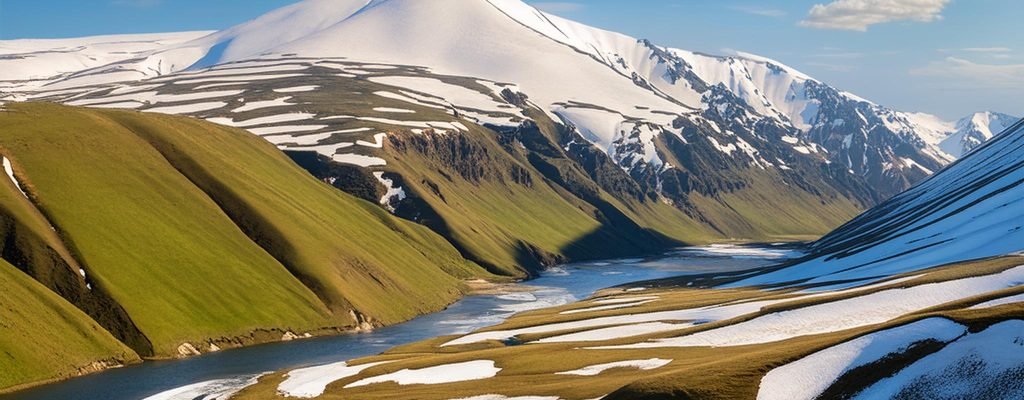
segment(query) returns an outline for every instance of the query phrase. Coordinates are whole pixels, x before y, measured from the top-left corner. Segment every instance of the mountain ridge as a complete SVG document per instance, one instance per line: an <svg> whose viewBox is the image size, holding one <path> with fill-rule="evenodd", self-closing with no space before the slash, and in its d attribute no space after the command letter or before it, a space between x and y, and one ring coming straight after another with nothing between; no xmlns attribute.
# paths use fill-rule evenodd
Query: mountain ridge
<svg viewBox="0 0 1024 400"><path fill-rule="evenodd" d="M826 160L843 165L875 186L883 198L891 196L952 160L939 143L948 135L930 126L931 116L894 111L830 86L775 60L746 53L729 56L713 56L658 46L648 41L588 26L537 10L517 0L486 0L426 5L400 0L308 0L278 9L251 21L183 43L49 83L49 88L74 91L76 87L138 79L138 74L151 78L179 71L196 71L209 66L276 54L324 57L342 56L356 61L426 66L438 73L483 78L500 82L513 82L551 117L567 98L604 107L666 127L672 121L660 112L686 113L708 108L705 95L712 86L722 84L757 115L796 130L792 135L819 147ZM447 29L450 37L464 34L469 21L489 21L478 26L470 43L435 38ZM570 54L584 55L624 80L605 74ZM47 98L47 92L23 93L16 88L4 90L18 97ZM443 18L453 22L439 29L428 22L438 20L438 10L449 10ZM545 57L532 57L521 48L544 49ZM560 66L572 66L573 74L560 76ZM567 47L569 54L551 47L543 41ZM639 111L633 106L648 108L658 113ZM573 123L586 129L587 119ZM459 54L474 54L473 61Z"/></svg>

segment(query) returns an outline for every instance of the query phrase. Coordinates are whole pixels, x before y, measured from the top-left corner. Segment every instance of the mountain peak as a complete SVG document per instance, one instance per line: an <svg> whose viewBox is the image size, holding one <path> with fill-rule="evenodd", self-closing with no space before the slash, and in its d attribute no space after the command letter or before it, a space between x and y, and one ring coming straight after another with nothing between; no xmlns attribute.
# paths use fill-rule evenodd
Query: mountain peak
<svg viewBox="0 0 1024 400"><path fill-rule="evenodd" d="M983 143L1014 125L1020 118L997 112L981 111L970 115L961 119L955 124L955 128L945 140L939 146L946 152L956 157L961 157Z"/></svg>

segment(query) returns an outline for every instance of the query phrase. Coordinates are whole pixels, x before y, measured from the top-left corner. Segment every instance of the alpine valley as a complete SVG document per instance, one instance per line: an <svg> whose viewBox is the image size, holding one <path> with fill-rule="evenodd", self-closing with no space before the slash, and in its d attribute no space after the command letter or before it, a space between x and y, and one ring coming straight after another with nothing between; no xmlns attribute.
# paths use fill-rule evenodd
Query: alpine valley
<svg viewBox="0 0 1024 400"><path fill-rule="evenodd" d="M924 113L894 110L829 85L782 63L752 54L711 55L672 48L563 19L516 0L305 0L221 31L0 41L0 156L7 176L0 185L0 393L149 360L182 358L260 343L373 330L444 309L475 289L536 277L550 267L578 261L654 255L684 246L745 242L811 241L800 258L765 268L673 278L608 289L583 302L529 312L477 332L407 344L373 357L310 369L269 373L234 395L244 400L284 397L448 399L565 398L950 398L979 392L998 399L1024 395L1024 306L1021 300L1024 205L1024 129L1016 116L983 111L952 122ZM310 376L323 382L317 393L288 391Z"/></svg>

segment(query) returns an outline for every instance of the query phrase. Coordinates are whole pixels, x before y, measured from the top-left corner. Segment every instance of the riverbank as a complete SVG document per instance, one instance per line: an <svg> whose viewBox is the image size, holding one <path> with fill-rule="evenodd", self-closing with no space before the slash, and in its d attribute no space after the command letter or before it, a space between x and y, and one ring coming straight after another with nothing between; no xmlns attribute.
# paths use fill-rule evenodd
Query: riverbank
<svg viewBox="0 0 1024 400"><path fill-rule="evenodd" d="M1003 393L991 398L1016 398L1020 385L1005 387L1005 382L1019 380L1022 359L1018 356L1022 337L1024 258L1015 256L965 262L855 282L838 282L826 288L784 283L776 287L697 288L687 283L654 287L622 287L603 291L585 301L518 314L498 325L465 334L441 336L395 348L375 356L347 360L343 372L333 366L269 373L236 394L236 400L253 400L291 396L360 399L414 398L419 399L498 399L524 397L543 399L623 399L678 396L705 398L791 398L848 397L860 393L902 393L909 398L933 398L927 393ZM312 384L297 385L295 380L308 378L314 373Z"/></svg>
<svg viewBox="0 0 1024 400"><path fill-rule="evenodd" d="M393 347L433 337L465 333L501 322L517 313L548 307L564 305L588 297L597 290L631 282L718 270L745 269L774 262L773 260L736 259L724 257L656 256L639 259L603 260L576 263L554 268L535 279L525 283L486 285L478 289L485 294L469 295L441 312L425 315L405 323L377 329L371 332L305 339L288 342L272 343L222 351L181 360L153 361L47 385L5 396L0 395L0 400L39 400L59 398L63 400L82 400L100 398L111 400L136 400L198 383L213 381L211 389L226 380L239 384L247 377L271 371L337 362L376 354Z"/></svg>

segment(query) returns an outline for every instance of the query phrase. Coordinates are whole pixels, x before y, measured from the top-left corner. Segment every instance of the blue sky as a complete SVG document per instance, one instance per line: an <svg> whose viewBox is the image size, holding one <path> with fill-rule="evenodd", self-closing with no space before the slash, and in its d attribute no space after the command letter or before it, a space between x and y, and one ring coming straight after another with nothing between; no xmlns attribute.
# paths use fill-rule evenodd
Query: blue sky
<svg viewBox="0 0 1024 400"><path fill-rule="evenodd" d="M539 7L556 14L605 29L649 39L661 45L719 54L737 50L771 57L836 86L885 105L904 110L930 112L951 119L979 110L994 110L1024 116L1024 56L1017 48L1017 17L1024 14L1024 2L1017 0L575 0L567 1L531 1ZM85 36L99 34L155 32L227 28L295 0L0 0L0 39Z"/></svg>

